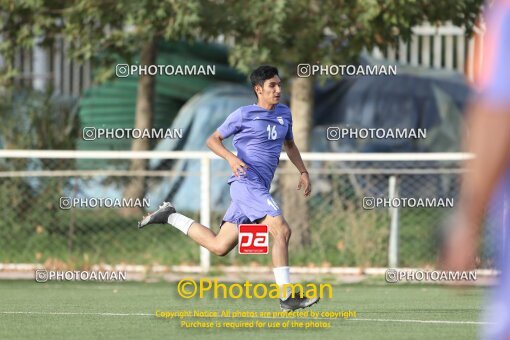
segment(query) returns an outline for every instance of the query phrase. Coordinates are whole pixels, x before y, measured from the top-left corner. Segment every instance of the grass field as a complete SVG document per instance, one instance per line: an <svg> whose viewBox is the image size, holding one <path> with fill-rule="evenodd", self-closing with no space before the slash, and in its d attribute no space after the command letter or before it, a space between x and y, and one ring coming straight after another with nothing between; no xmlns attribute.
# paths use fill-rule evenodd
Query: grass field
<svg viewBox="0 0 510 340"><path fill-rule="evenodd" d="M275 300L228 300L208 298L186 300L177 295L176 284L166 283L116 283L60 282L38 283L27 281L0 281L0 339L46 338L51 339L117 339L164 339L209 339L251 336L255 339L428 339L475 339L480 326L479 317L483 300L484 288L474 287L456 290L435 285L346 284L334 286L333 300L325 299L308 311L328 311L355 310L358 318L349 320L340 319L319 321L330 322L332 328L326 329L214 329L181 329L179 319L162 319L155 316L156 311L200 310L219 311L228 309L232 311L280 311ZM206 321L249 321L253 319L237 319L216 318L212 319L192 319ZM289 319L257 319L264 321L284 321ZM305 322L310 319L299 319Z"/></svg>

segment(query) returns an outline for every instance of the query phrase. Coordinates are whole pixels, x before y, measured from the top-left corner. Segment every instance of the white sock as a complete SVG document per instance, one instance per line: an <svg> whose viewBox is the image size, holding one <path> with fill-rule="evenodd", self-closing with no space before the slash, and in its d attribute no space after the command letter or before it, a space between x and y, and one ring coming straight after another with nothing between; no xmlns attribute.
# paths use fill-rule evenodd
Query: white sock
<svg viewBox="0 0 510 340"><path fill-rule="evenodd" d="M189 229L194 222L195 221L179 213L174 213L169 215L168 219L168 223L172 225L176 228L178 229L186 235L187 235Z"/></svg>
<svg viewBox="0 0 510 340"><path fill-rule="evenodd" d="M281 298L282 300L286 300L289 296L290 294L290 290L288 286L287 289L283 289L284 285L286 284L290 284L290 268L289 266L285 266L283 267L279 267L273 268L273 270L275 277L276 285L277 283L280 287L281 291Z"/></svg>

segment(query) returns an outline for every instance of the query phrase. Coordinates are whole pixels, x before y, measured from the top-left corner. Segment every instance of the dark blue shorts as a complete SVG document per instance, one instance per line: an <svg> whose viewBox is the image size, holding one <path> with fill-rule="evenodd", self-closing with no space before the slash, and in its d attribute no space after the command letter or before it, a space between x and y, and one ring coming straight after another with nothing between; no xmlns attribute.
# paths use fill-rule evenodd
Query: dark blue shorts
<svg viewBox="0 0 510 340"><path fill-rule="evenodd" d="M263 184L256 181L240 180L231 182L230 187L231 203L223 218L223 222L230 222L235 224L254 223L267 215L274 216L278 216L282 214L279 207L267 189Z"/></svg>

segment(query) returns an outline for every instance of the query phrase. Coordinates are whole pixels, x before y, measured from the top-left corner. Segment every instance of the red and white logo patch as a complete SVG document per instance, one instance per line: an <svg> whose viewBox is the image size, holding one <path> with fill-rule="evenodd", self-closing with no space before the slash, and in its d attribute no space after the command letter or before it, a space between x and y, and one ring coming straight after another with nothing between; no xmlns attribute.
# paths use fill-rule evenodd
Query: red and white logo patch
<svg viewBox="0 0 510 340"><path fill-rule="evenodd" d="M239 229L238 244L239 254L267 254L269 246L269 240L268 227L267 225L253 224L240 224Z"/></svg>

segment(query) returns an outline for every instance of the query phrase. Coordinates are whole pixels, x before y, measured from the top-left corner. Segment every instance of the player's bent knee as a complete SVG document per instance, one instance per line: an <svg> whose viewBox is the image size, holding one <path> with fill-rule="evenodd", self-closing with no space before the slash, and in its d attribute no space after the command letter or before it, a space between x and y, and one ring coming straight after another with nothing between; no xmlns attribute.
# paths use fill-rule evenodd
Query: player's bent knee
<svg viewBox="0 0 510 340"><path fill-rule="evenodd" d="M291 230L289 226L285 222L283 223L270 229L272 235L276 242L288 243L291 235Z"/></svg>
<svg viewBox="0 0 510 340"><path fill-rule="evenodd" d="M287 243L288 243L292 233L290 227L286 224L284 224L284 225L281 232L283 240Z"/></svg>
<svg viewBox="0 0 510 340"><path fill-rule="evenodd" d="M284 234L287 244L288 243L292 234L292 232L289 226L287 224L286 227Z"/></svg>
<svg viewBox="0 0 510 340"><path fill-rule="evenodd" d="M212 253L218 256L220 256L222 257L226 255L230 252L231 249L227 246L226 245L218 244L219 245L215 245L209 249Z"/></svg>
<svg viewBox="0 0 510 340"><path fill-rule="evenodd" d="M222 257L226 256L229 252L229 250L223 250L218 252L217 251L216 255Z"/></svg>

